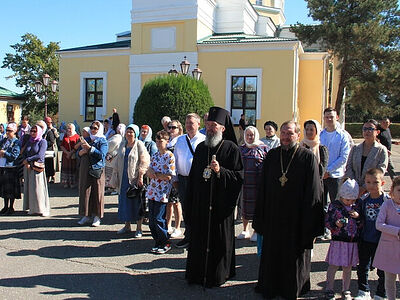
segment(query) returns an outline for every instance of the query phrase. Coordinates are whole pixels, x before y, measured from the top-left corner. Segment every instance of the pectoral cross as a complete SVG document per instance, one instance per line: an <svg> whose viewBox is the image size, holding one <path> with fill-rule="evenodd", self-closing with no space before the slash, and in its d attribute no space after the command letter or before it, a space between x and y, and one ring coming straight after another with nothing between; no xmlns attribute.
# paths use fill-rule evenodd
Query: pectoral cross
<svg viewBox="0 0 400 300"><path fill-rule="evenodd" d="M279 179L280 182L282 187L284 187L285 183L289 180L288 179L285 175L286 175L284 172L283 174Z"/></svg>

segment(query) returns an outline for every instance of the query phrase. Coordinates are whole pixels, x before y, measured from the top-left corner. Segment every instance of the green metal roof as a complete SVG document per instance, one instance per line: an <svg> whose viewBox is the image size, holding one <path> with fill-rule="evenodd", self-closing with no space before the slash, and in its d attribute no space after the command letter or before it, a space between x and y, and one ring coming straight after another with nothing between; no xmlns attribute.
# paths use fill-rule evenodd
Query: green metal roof
<svg viewBox="0 0 400 300"><path fill-rule="evenodd" d="M122 40L124 41L120 41L109 43L99 44L86 46L71 48L59 50L58 52L76 51L89 50L99 50L106 49L125 48L129 48L131 44L131 41L129 40Z"/></svg>
<svg viewBox="0 0 400 300"><path fill-rule="evenodd" d="M25 100L25 96L23 94L19 94L7 89L0 86L0 96L1 98L14 99L21 100Z"/></svg>
<svg viewBox="0 0 400 300"><path fill-rule="evenodd" d="M263 36L251 35L242 33L238 33L234 34L215 34L211 36L205 38L198 41L198 44L232 44L230 43L239 44L254 43L277 42L298 41L298 39L296 38L273 37Z"/></svg>

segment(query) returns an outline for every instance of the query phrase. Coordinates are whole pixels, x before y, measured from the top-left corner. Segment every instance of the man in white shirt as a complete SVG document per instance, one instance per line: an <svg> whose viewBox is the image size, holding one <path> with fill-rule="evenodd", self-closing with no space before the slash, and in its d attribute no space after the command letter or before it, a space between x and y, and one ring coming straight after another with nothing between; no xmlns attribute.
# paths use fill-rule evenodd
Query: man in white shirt
<svg viewBox="0 0 400 300"><path fill-rule="evenodd" d="M178 191L180 200L182 204L184 220L185 218L185 197L187 186L187 182L193 159L193 156L197 146L205 140L205 135L199 132L200 122L200 116L195 113L191 113L186 116L185 127L187 134L180 136L176 142L174 152L176 169L178 176ZM185 238L176 244L176 248L185 248L189 245L190 237L190 228L185 221Z"/></svg>

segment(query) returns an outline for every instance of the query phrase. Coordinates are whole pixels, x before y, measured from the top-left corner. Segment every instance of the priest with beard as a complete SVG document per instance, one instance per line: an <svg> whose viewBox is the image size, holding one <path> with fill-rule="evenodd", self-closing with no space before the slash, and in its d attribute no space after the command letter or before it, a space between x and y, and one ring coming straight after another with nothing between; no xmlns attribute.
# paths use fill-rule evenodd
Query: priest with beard
<svg viewBox="0 0 400 300"><path fill-rule="evenodd" d="M318 165L315 155L309 150L298 145L300 129L295 121L287 121L280 127L280 140L281 146L270 150L264 161L262 177L256 207L256 213L253 223L253 227L257 233L263 235L263 240L258 280L256 291L262 293L266 299L282 298L288 300L296 299L310 290L311 251L313 244L314 238L324 233L324 214L321 196L321 182L319 176Z"/></svg>
<svg viewBox="0 0 400 300"><path fill-rule="evenodd" d="M206 140L197 146L189 176L187 195L187 213L185 222L189 224L192 230L188 253L186 269L186 278L189 284L200 284L206 287L220 286L235 275L235 247L234 224L234 211L237 204L243 181L243 168L240 151L238 147L231 120L227 110L217 107L211 107L206 124Z"/></svg>

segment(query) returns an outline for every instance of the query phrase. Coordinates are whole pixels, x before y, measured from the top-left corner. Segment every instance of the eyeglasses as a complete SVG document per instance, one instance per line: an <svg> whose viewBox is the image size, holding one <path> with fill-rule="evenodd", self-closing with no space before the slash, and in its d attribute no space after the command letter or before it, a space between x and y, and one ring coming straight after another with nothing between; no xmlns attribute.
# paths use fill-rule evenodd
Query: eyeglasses
<svg viewBox="0 0 400 300"><path fill-rule="evenodd" d="M176 126L168 126L168 129L178 129L178 127Z"/></svg>
<svg viewBox="0 0 400 300"><path fill-rule="evenodd" d="M98 127L92 126L90 126L90 129L93 130L98 130Z"/></svg>
<svg viewBox="0 0 400 300"><path fill-rule="evenodd" d="M378 129L374 128L375 127L364 127L361 129L364 129L362 130L366 132L367 131L372 132Z"/></svg>
<svg viewBox="0 0 400 300"><path fill-rule="evenodd" d="M37 130L35 129L31 129L30 132L37 132Z"/></svg>

